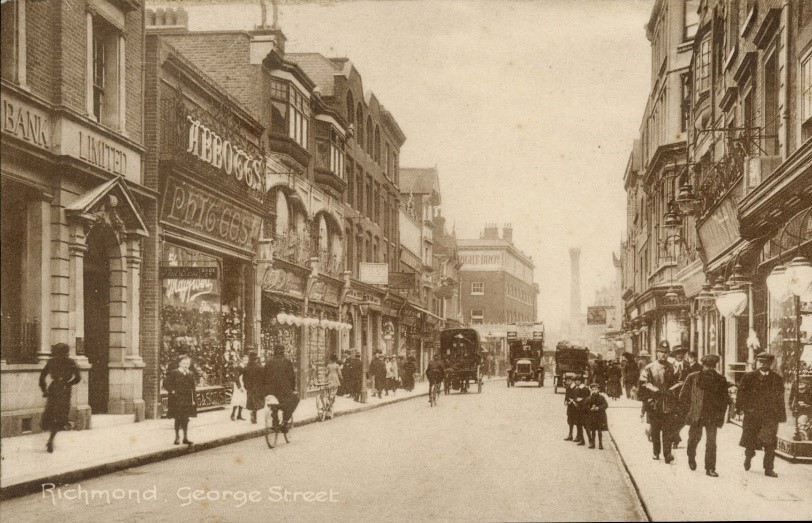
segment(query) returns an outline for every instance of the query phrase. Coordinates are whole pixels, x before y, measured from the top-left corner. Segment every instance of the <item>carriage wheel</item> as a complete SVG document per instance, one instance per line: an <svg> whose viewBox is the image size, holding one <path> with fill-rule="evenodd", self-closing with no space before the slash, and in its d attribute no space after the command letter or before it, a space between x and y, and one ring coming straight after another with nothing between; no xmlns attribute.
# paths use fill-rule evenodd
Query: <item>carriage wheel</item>
<svg viewBox="0 0 812 523"><path fill-rule="evenodd" d="M268 408L266 412L265 419L265 437L268 447L272 449L276 446L276 442L278 437L278 433L273 427L274 413L272 409Z"/></svg>

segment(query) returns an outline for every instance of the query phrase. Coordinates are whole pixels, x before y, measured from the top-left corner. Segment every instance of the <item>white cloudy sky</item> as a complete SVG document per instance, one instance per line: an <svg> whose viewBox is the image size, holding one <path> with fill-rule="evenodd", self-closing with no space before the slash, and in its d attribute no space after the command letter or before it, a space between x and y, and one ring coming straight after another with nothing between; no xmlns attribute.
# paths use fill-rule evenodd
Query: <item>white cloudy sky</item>
<svg viewBox="0 0 812 523"><path fill-rule="evenodd" d="M395 117L408 138L401 155L401 166L433 166L439 167L444 213L460 237L478 237L485 222L513 223L515 244L535 259L541 319L554 329L567 317L569 270L568 247L578 245L582 250L582 304L589 304L596 288L610 283L614 276L610 253L618 248L625 222L625 195L621 180L633 140L637 136L649 86L649 46L644 30L654 0L506 0L322 1L280 0L280 24L288 39L288 50L349 57L361 73L366 89L371 89ZM178 1L190 12L190 29L251 28L260 21L259 1L198 4Z"/></svg>

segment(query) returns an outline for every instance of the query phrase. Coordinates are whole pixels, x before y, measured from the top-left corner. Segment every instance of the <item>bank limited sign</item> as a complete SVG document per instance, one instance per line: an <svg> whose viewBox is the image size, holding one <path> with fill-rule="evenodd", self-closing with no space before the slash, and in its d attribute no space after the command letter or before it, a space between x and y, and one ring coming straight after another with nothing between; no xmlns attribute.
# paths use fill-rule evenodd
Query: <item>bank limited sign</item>
<svg viewBox="0 0 812 523"><path fill-rule="evenodd" d="M42 149L48 150L52 144L52 126L47 113L7 93L2 93L2 133L22 140Z"/></svg>

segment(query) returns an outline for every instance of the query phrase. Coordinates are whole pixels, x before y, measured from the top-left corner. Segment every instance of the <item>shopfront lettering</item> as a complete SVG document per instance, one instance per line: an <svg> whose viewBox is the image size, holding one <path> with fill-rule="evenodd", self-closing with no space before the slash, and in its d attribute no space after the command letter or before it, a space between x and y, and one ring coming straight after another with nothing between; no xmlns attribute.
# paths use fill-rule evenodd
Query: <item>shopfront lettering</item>
<svg viewBox="0 0 812 523"><path fill-rule="evenodd" d="M260 229L260 218L252 213L239 209L216 196L205 194L187 185L170 183L168 187L164 201L164 219L171 223L252 251Z"/></svg>
<svg viewBox="0 0 812 523"><path fill-rule="evenodd" d="M127 170L127 153L116 147L111 143L79 130L79 158L85 161L109 172L120 175L124 175Z"/></svg>
<svg viewBox="0 0 812 523"><path fill-rule="evenodd" d="M264 167L261 161L252 157L239 147L224 139L197 120L187 116L189 124L187 152L217 169L222 171L229 176L234 176L238 182L243 182L250 188L254 190L263 190Z"/></svg>
<svg viewBox="0 0 812 523"><path fill-rule="evenodd" d="M214 284L212 280L176 279L170 279L165 282L165 291L167 298L173 298L178 300L184 304L190 303L200 296L213 293L214 288Z"/></svg>
<svg viewBox="0 0 812 523"><path fill-rule="evenodd" d="M4 97L2 101L2 126L3 132L33 144L41 148L45 149L49 148L50 144L51 125L46 115L23 105L8 99Z"/></svg>
<svg viewBox="0 0 812 523"><path fill-rule="evenodd" d="M263 275L261 285L263 290L272 291L287 292L294 295L302 296L303 292L304 282L302 277L295 274L278 268L268 267Z"/></svg>

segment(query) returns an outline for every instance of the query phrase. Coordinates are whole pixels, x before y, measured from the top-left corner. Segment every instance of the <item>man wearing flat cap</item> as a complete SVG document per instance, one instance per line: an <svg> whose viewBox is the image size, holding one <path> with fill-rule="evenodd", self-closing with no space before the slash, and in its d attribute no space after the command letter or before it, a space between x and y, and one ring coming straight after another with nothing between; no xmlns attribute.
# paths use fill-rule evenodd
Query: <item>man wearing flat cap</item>
<svg viewBox="0 0 812 523"><path fill-rule="evenodd" d="M728 400L726 379L715 370L720 358L714 354L709 354L702 357L702 370L688 375L680 393L680 403L682 407L682 411L686 413L685 423L689 425L689 432L687 452L690 470L696 470L696 449L702 437L703 427L706 435L705 456L705 469L708 476L717 477L716 468L716 437L717 429L722 428L724 424Z"/></svg>
<svg viewBox="0 0 812 523"><path fill-rule="evenodd" d="M764 449L763 467L765 476L778 477L774 470L775 451L777 443L778 424L786 421L783 378L770 369L775 357L771 354L763 352L756 356L757 370L745 374L740 381L737 402L738 409L744 413L740 446L745 448L744 469L749 470L756 450Z"/></svg>
<svg viewBox="0 0 812 523"><path fill-rule="evenodd" d="M677 376L672 365L667 361L670 351L670 345L668 341L662 340L657 347L657 359L645 366L640 375L640 391L641 399L651 427L651 439L653 446L653 459L658 460L660 455L661 447L666 464L671 463L674 459L671 451L674 431L678 422L676 418L678 405L672 389L677 382Z"/></svg>

